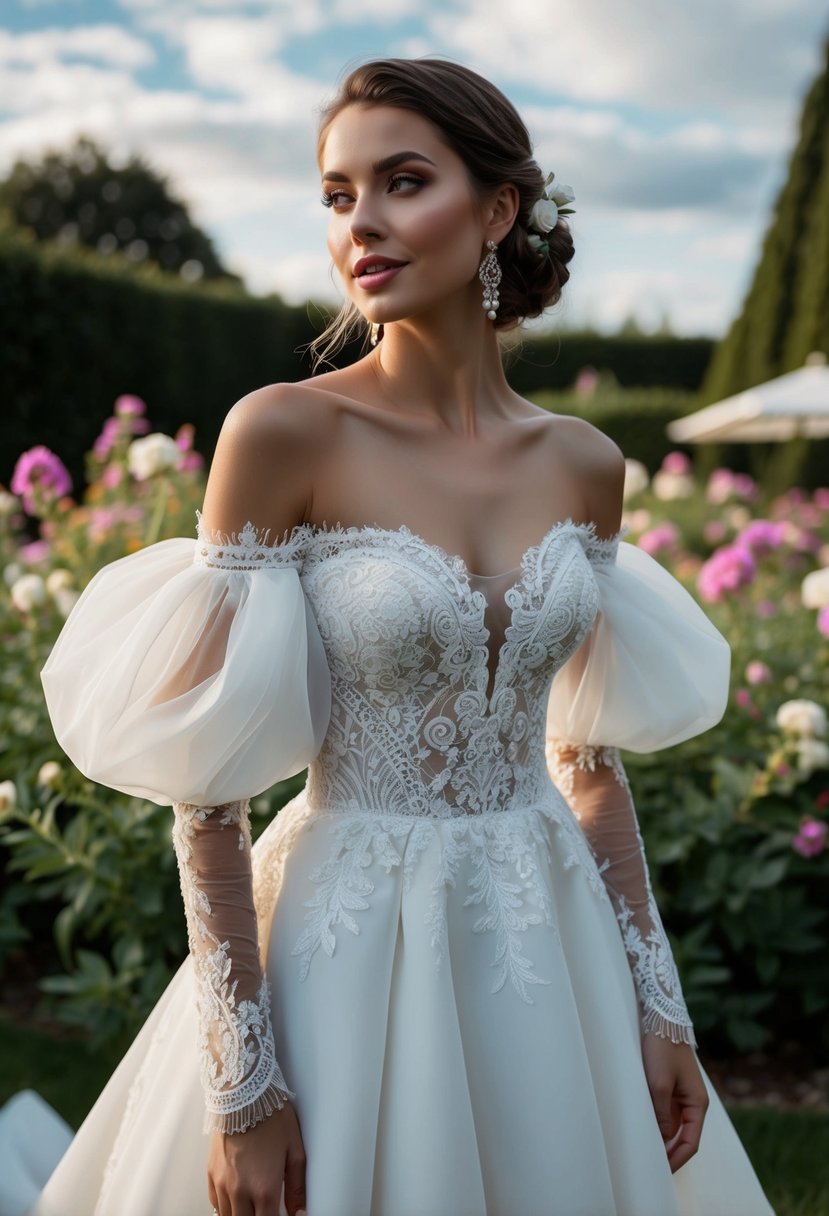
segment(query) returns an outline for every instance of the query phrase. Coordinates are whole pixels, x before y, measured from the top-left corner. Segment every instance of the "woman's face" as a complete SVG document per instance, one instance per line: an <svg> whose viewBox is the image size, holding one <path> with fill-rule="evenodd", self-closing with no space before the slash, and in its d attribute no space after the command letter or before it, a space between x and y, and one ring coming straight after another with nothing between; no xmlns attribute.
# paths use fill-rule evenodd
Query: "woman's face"
<svg viewBox="0 0 829 1216"><path fill-rule="evenodd" d="M331 209L327 245L349 297L369 321L388 322L424 313L455 298L468 302L471 297L480 310L480 287L476 275L486 240L484 211L472 191L463 161L443 142L435 125L416 113L395 107L352 105L341 111L328 128L321 153L323 200Z"/></svg>

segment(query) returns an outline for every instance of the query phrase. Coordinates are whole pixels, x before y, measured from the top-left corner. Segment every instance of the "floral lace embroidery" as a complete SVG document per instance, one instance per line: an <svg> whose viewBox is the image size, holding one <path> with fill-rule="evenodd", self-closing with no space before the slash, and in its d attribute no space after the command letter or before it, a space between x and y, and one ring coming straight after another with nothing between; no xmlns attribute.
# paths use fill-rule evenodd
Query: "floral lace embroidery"
<svg viewBox="0 0 829 1216"><path fill-rule="evenodd" d="M198 540L194 553L194 563L234 571L251 571L270 566L299 565L302 540L300 534L286 535L282 542L266 543L270 528L259 530L248 520L239 533L224 534L218 530L208 530L204 524L201 511L196 510Z"/></svg>
<svg viewBox="0 0 829 1216"><path fill-rule="evenodd" d="M270 1018L270 994L266 976L262 976L254 999L237 1000L238 977L231 979L230 940L222 940L208 926L213 914L206 885L198 882L198 822L202 823L221 809L221 829L234 824L239 827L238 850L250 853L249 802L245 800L214 808L203 808L176 802L173 836L186 912L190 950L194 965L198 1017L201 1078L206 1101L205 1132L215 1128L230 1134L243 1131L282 1107L285 1099L297 1096L287 1086L276 1061Z"/></svg>

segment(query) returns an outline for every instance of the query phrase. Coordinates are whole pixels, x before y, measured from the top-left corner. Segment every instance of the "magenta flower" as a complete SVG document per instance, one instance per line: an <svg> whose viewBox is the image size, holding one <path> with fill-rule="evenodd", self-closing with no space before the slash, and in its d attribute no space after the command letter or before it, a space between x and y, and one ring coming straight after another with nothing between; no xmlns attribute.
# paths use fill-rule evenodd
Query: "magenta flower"
<svg viewBox="0 0 829 1216"><path fill-rule="evenodd" d="M808 858L813 857L822 852L826 844L827 834L829 830L826 823L816 820L809 816L803 816L799 830L792 840L792 848L802 856Z"/></svg>
<svg viewBox="0 0 829 1216"><path fill-rule="evenodd" d="M116 442L120 432L120 423L117 417L109 417L104 423L101 432L93 444L93 452L99 459L103 460L107 458Z"/></svg>
<svg viewBox="0 0 829 1216"><path fill-rule="evenodd" d="M49 503L69 492L73 486L67 469L57 455L44 445L37 445L21 454L16 463L11 480L11 491L21 497L26 512L31 515L37 515L38 505Z"/></svg>
<svg viewBox="0 0 829 1216"><path fill-rule="evenodd" d="M727 530L725 524L720 520L711 520L704 525L703 532L705 539L714 544L718 544L725 538Z"/></svg>
<svg viewBox="0 0 829 1216"><path fill-rule="evenodd" d="M142 416L146 413L146 406L143 400L135 395L123 394L116 399L114 407L115 414L119 416L129 416L131 417Z"/></svg>
<svg viewBox="0 0 829 1216"><path fill-rule="evenodd" d="M816 506L822 510L829 510L829 488L819 488L814 492L813 501Z"/></svg>
<svg viewBox="0 0 829 1216"><path fill-rule="evenodd" d="M759 660L752 660L747 664L746 671L746 679L749 685L754 686L771 683L772 679L772 673L768 665Z"/></svg>
<svg viewBox="0 0 829 1216"><path fill-rule="evenodd" d="M699 572L697 586L701 597L708 602L718 602L724 599L727 595L752 582L756 573L756 567L752 556L748 550L736 545L721 547L704 563Z"/></svg>
<svg viewBox="0 0 829 1216"><path fill-rule="evenodd" d="M820 633L825 637L829 638L829 605L825 605L820 611L817 618L817 627Z"/></svg>
<svg viewBox="0 0 829 1216"><path fill-rule="evenodd" d="M637 545L651 556L655 556L661 552L673 548L677 543L680 537L679 527L670 522L665 522L645 532L638 538Z"/></svg>
<svg viewBox="0 0 829 1216"><path fill-rule="evenodd" d="M737 536L735 543L749 550L754 557L764 557L782 544L785 538L786 528L785 523L757 519L750 522Z"/></svg>

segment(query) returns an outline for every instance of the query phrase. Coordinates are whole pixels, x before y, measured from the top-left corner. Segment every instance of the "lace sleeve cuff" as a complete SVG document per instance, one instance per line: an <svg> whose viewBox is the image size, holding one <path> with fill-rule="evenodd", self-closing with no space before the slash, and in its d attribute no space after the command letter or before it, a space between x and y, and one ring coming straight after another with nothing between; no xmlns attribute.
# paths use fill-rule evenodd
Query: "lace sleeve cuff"
<svg viewBox="0 0 829 1216"><path fill-rule="evenodd" d="M282 1107L287 1098L293 1098L277 1063L270 1017L270 989L259 962L257 926L252 894L248 800L206 808L175 802L174 839L187 920L190 951L194 967L201 1079L205 1098L204 1131L216 1129L229 1134L241 1133Z"/></svg>

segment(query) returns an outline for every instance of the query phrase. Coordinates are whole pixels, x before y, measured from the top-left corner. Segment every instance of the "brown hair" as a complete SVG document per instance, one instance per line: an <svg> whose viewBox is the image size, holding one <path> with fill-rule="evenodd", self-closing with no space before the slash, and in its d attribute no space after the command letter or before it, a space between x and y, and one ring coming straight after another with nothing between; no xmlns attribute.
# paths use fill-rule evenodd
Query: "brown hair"
<svg viewBox="0 0 829 1216"><path fill-rule="evenodd" d="M546 177L533 157L528 129L510 101L490 81L458 63L434 58L373 60L351 71L332 100L322 109L317 153L321 153L328 127L342 110L351 105L383 105L412 110L436 125L446 143L464 162L473 188L481 200L502 184L513 183L519 192L519 211L513 227L499 245L498 256L503 275L499 289L500 305L494 325L503 329L514 328L523 320L535 317L557 302L569 277L567 266L575 251L568 225L561 217L546 238L550 253L543 257L529 245L527 225L533 205L541 194ZM338 316L310 346L317 360L329 357L352 336L362 319L356 307L347 300Z"/></svg>

